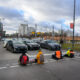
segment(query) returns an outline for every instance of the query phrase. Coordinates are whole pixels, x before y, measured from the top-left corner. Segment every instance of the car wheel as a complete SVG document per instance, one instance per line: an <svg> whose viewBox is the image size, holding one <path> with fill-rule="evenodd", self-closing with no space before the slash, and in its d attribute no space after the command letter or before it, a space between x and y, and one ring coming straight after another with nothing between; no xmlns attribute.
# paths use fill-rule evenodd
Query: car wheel
<svg viewBox="0 0 80 80"><path fill-rule="evenodd" d="M14 48L11 48L11 52L14 53Z"/></svg>
<svg viewBox="0 0 80 80"><path fill-rule="evenodd" d="M43 47L44 49L43 45L40 45L42 49Z"/></svg>
<svg viewBox="0 0 80 80"><path fill-rule="evenodd" d="M7 46L6 44L6 50L9 50Z"/></svg>
<svg viewBox="0 0 80 80"><path fill-rule="evenodd" d="M27 50L28 52L28 47Z"/></svg>
<svg viewBox="0 0 80 80"><path fill-rule="evenodd" d="M30 50L30 47L28 45L28 50Z"/></svg>

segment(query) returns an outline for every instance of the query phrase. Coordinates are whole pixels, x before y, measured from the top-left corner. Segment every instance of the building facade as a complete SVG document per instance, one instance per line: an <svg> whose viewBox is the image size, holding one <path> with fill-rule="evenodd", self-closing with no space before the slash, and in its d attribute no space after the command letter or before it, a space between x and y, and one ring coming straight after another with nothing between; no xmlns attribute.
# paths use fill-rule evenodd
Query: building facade
<svg viewBox="0 0 80 80"><path fill-rule="evenodd" d="M0 21L0 41L1 39L1 38L5 37L5 31L3 31L3 25Z"/></svg>
<svg viewBox="0 0 80 80"><path fill-rule="evenodd" d="M20 24L18 32L19 36L31 35L30 34L32 33L30 32L35 32L35 28L33 27L31 27L27 24Z"/></svg>

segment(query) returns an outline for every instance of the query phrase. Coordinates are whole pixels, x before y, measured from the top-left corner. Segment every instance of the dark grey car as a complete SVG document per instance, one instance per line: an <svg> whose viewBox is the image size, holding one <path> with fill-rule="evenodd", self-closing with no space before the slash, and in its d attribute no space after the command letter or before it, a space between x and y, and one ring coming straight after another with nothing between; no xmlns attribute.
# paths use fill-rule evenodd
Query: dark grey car
<svg viewBox="0 0 80 80"><path fill-rule="evenodd" d="M28 46L28 50L33 50L40 49L40 45L37 43L33 42L29 40L25 41L22 42Z"/></svg>
<svg viewBox="0 0 80 80"><path fill-rule="evenodd" d="M43 40L40 44L41 48L45 48L51 50L60 50L61 49L61 45L52 40Z"/></svg>
<svg viewBox="0 0 80 80"><path fill-rule="evenodd" d="M7 50L11 51L12 52L26 53L28 48L27 47L24 43L23 45L23 42L18 41L14 41L10 40L9 42L8 40L7 47L6 46Z"/></svg>

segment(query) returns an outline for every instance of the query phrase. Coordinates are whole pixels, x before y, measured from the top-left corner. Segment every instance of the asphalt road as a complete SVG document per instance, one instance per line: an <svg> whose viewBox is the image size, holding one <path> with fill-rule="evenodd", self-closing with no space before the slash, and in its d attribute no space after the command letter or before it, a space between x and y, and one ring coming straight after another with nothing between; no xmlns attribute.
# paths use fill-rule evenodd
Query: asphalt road
<svg viewBox="0 0 80 80"><path fill-rule="evenodd" d="M8 51L4 48L2 46L2 42L0 45L0 80L80 80L80 58L79 56L80 54L76 52L75 56L76 57L71 59L69 58L65 58L61 60L56 61L56 60L51 59L51 55L55 52L43 49L42 50L44 54L45 58L45 63L42 65L34 64L30 64L26 66L22 66L18 65L18 62L17 62L19 58L20 54L21 53L14 53L14 54ZM27 55L28 54L31 60L31 58L32 58L36 58L35 57L38 52L39 51L28 51Z"/></svg>

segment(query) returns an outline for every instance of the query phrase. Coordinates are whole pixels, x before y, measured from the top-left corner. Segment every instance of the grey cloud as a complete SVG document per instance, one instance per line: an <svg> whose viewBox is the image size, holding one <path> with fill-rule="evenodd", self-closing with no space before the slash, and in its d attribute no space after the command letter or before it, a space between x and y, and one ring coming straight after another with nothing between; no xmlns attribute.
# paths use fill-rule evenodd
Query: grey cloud
<svg viewBox="0 0 80 80"><path fill-rule="evenodd" d="M73 17L73 9L74 5L73 7L74 2L73 1L75 0L30 0L27 2L26 0L27 4L27 5L31 6L37 11L43 14L44 18L47 19L55 21L57 19L58 20L62 18L68 19L72 19ZM78 3L80 3L80 0L76 0L76 15L77 17L79 14L77 16L77 13L79 13L79 10L77 9L80 9L80 7ZM77 8L77 6L78 6L78 7Z"/></svg>
<svg viewBox="0 0 80 80"><path fill-rule="evenodd" d="M27 3L25 4L29 4L27 5L31 6L36 10L44 15L45 17L49 19L54 20L53 17L54 19L56 15L56 18L60 19L58 18L69 16L67 17L72 17L73 13L73 0L38 0L40 1L36 0L30 0L27 2L26 0Z"/></svg>
<svg viewBox="0 0 80 80"><path fill-rule="evenodd" d="M10 6L10 4L16 8L18 8L23 5L26 6L30 7L40 13L39 14L38 16L40 16L40 14L44 15L41 17L44 17L44 20L47 20L45 19L50 20L52 21L53 19L53 21L58 20L62 18L68 19L72 19L73 15L73 1L75 0L20 0L14 1L16 0L9 0L11 1L7 0L6 1L5 3L8 3ZM80 1L79 0L76 0L78 4ZM0 1L3 2L2 0ZM79 5L78 7L80 7Z"/></svg>
<svg viewBox="0 0 80 80"><path fill-rule="evenodd" d="M46 22L48 21L55 22L59 24L60 24L59 21L59 20L63 19L72 20L73 18L73 1L75 0L7 0L3 1L5 0L0 0L0 5L3 5L1 6L6 7L4 8L0 7L0 11L1 9L0 14L1 17L5 17L10 20L11 20L11 25L13 25L17 23L18 22L20 22L24 20L24 16L21 14L20 14L18 10L20 10L22 7L23 6L27 7L25 6L27 6L31 8L33 9L31 10L37 11L39 13L38 16L42 17L42 21L46 21ZM78 5L76 8L76 16L79 16L79 12L78 14L80 7L79 5L80 1L80 0L76 0ZM14 7L15 9L12 8ZM33 16L34 18L34 15Z"/></svg>
<svg viewBox="0 0 80 80"><path fill-rule="evenodd" d="M3 7L0 7L0 16L7 18L21 18L22 17L22 13L21 15L20 12L16 9Z"/></svg>

